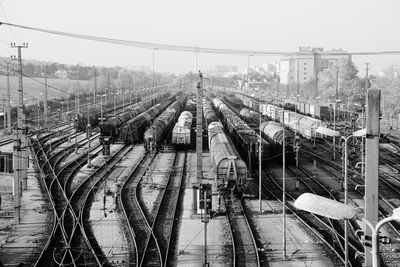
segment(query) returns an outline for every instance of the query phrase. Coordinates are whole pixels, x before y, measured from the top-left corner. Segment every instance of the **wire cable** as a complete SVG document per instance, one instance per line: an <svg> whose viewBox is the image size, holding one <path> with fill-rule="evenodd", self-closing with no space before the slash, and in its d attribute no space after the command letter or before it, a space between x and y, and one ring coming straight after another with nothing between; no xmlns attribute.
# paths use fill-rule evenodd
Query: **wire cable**
<svg viewBox="0 0 400 267"><path fill-rule="evenodd" d="M147 42L134 41L87 35L52 30L27 26L9 23L7 22L0 22L0 25L7 25L7 26L20 28L28 30L63 36L100 42L109 43L140 48L150 49L165 50L184 52L206 53L217 54L225 54L249 56L281 56L291 54L294 52L282 51L249 50L216 48L193 46L186 46L166 44ZM400 54L400 50L376 51L356 51L348 52L340 50L336 51L321 51L315 52L315 54L322 55L359 55L363 56L370 55L393 55ZM295 52L300 55L308 55L308 52Z"/></svg>
<svg viewBox="0 0 400 267"><path fill-rule="evenodd" d="M75 38L88 40L121 45L134 47L141 48L151 49L166 50L183 52L187 52L221 54L246 55L258 56L277 55L275 56L288 54L291 52L281 51L272 51L250 50L225 49L194 46L185 46L165 44L148 42L143 42L126 40L94 36L73 33L51 30L27 26L14 24L5 22L0 22L0 25L7 25L12 27L16 27L29 30L42 32L57 35L65 36Z"/></svg>
<svg viewBox="0 0 400 267"><path fill-rule="evenodd" d="M0 0L0 6L4 15L4 17L8 23L9 20L6 14L3 4L2 4ZM20 41L16 35L12 27L9 27L9 29L14 36L17 41L20 42Z"/></svg>

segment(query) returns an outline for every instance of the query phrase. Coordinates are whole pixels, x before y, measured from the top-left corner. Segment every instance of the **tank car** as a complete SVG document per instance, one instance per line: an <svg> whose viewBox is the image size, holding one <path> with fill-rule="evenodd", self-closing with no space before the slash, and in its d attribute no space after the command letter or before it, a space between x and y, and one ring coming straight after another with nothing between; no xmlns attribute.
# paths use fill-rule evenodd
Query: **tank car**
<svg viewBox="0 0 400 267"><path fill-rule="evenodd" d="M120 132L118 140L127 144L132 144L137 143L142 140L143 135L146 129L158 115L168 107L172 100L168 100L164 102L156 105L144 112L128 121L120 127Z"/></svg>
<svg viewBox="0 0 400 267"><path fill-rule="evenodd" d="M308 139L312 139L315 135L316 133L316 129L321 126L323 126L323 124L321 120L293 112L285 112L285 119L284 124L291 129L296 133Z"/></svg>
<svg viewBox="0 0 400 267"><path fill-rule="evenodd" d="M169 107L160 115L155 119L150 127L145 131L144 136L144 140L145 146L148 151L151 151L155 149L156 145L160 143L163 139L164 135L170 128L177 117L181 112L186 103L187 97L183 95Z"/></svg>
<svg viewBox="0 0 400 267"><path fill-rule="evenodd" d="M75 127L77 131L85 131L89 123L92 128L97 126L99 122L99 119L101 115L101 112L99 108L95 107L91 107L90 109L89 107L89 111L85 111L77 114L76 119L76 123Z"/></svg>
<svg viewBox="0 0 400 267"><path fill-rule="evenodd" d="M116 116L109 118L104 122L100 124L99 129L100 127L100 142L103 143L106 137L112 144L116 141L120 135L120 130L122 125L126 122L144 112L152 106L152 104L149 100L137 105L137 106L130 109L125 112L121 113Z"/></svg>
<svg viewBox="0 0 400 267"><path fill-rule="evenodd" d="M233 145L224 132L224 128L220 122L212 122L208 127L208 139L211 157L212 158L213 166L217 176L217 185L221 190L228 189L235 189L242 194L247 184L247 167L244 161L240 158L238 153Z"/></svg>
<svg viewBox="0 0 400 267"><path fill-rule="evenodd" d="M254 111L247 108L245 108L241 110L239 114L243 119L254 122L260 120L259 115L259 113Z"/></svg>
<svg viewBox="0 0 400 267"><path fill-rule="evenodd" d="M286 143L285 142L286 150L285 148L286 156L291 163L294 159L293 147L294 141L294 135L289 131L284 128L281 123L276 122L272 121L269 121L261 123L260 128L263 138L269 142L270 146L270 151L269 156L272 157L276 155L281 154L283 150L283 131L285 131L285 137Z"/></svg>
<svg viewBox="0 0 400 267"><path fill-rule="evenodd" d="M193 117L192 113L188 111L183 111L185 112L182 112L178 119L178 121L175 125L172 132L172 143L175 145L190 145L191 143L191 128Z"/></svg>
<svg viewBox="0 0 400 267"><path fill-rule="evenodd" d="M203 102L203 112L205 120L207 126L212 122L214 122L219 121L217 116L210 102L209 101L204 99Z"/></svg>

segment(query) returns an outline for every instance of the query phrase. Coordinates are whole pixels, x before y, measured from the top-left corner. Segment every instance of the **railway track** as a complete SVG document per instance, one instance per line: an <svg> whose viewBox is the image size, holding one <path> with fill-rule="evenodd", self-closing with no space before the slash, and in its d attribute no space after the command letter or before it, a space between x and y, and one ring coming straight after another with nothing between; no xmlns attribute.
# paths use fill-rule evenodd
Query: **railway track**
<svg viewBox="0 0 400 267"><path fill-rule="evenodd" d="M34 144L35 149L37 152L36 159L39 163L42 174L45 178L45 183L54 214L55 220L54 220L51 233L35 265L42 267L44 263L48 266L57 266L68 260L71 266L77 266L74 256L75 250L69 245L71 245L69 233L64 224L65 220L65 216L71 216L75 222L79 222L79 221L69 200L63 189L63 186L57 176L47 157L40 142L37 140ZM100 263L89 243L90 242L86 242L87 248L94 257L91 262ZM83 226L79 223L77 227L84 233ZM84 253L79 249L80 255Z"/></svg>
<svg viewBox="0 0 400 267"><path fill-rule="evenodd" d="M130 265L135 266L171 266L169 259L173 259L170 255L170 251L175 215L177 212L179 193L183 184L182 182L186 159L186 152L179 152L175 154L174 163L167 176L167 180L165 186L161 186L162 188L155 202L156 204L151 214L147 215L139 193L140 182L146 171L153 161L155 154L147 154L137 166L122 187L119 196L122 210L127 223L127 228L131 239L135 240L136 247L131 253Z"/></svg>
<svg viewBox="0 0 400 267"><path fill-rule="evenodd" d="M147 245L141 266L171 266L167 261L169 250L173 225L175 221L175 215L178 202L179 193L182 185L183 174L186 161L186 152L176 152L174 163L169 173L166 186L161 192L156 202L160 203L155 210L154 219L150 218L149 223L154 234L151 237ZM153 260L158 258L154 253L158 248L161 259L161 264Z"/></svg>
<svg viewBox="0 0 400 267"><path fill-rule="evenodd" d="M1 140L0 143L0 147L4 146L13 142L13 139L11 138L6 138L8 139Z"/></svg>
<svg viewBox="0 0 400 267"><path fill-rule="evenodd" d="M233 266L261 266L261 264L259 256L255 238L245 212L241 201L238 197L231 195L231 197L225 197L224 201L227 217L229 224L232 238L233 250Z"/></svg>
<svg viewBox="0 0 400 267"><path fill-rule="evenodd" d="M326 246L327 251L331 252L331 257L336 264L340 265L344 264L344 260L341 253L336 250L337 242L332 237L332 226L318 216L314 214L306 212L299 211L294 208L292 204L298 196L294 195L286 191L287 201L285 207L287 211L293 214L316 239L320 242ZM262 187L265 192L273 198L277 200L282 204L282 189L281 185L277 182L275 177L273 177L271 173L267 172L266 179L262 179Z"/></svg>
<svg viewBox="0 0 400 267"><path fill-rule="evenodd" d="M397 207L400 206L400 198L399 181L398 177L391 175L380 170L379 173L379 180L378 207L378 214L379 218L385 218L391 215L392 211ZM348 179L349 195L358 194L360 199L364 199L364 192L362 188L361 190L355 185L363 185L364 183L363 179L361 179L360 175L354 168L350 167ZM340 178L342 169L342 166L335 163L322 157L318 158L325 163L319 167L332 174L332 176ZM400 237L400 225L395 222L387 223L387 229L391 234L391 236ZM392 167L396 165L396 162L391 160L389 156L385 153L380 153L380 164L386 164ZM354 240L361 245L361 241L354 234L354 229L359 229L359 225L351 219L352 233L351 240ZM358 162L358 156L355 157L349 156L349 161L353 163ZM351 201L350 195L348 200ZM357 175L350 175L355 174Z"/></svg>
<svg viewBox="0 0 400 267"><path fill-rule="evenodd" d="M126 227L129 233L129 238L134 241L136 245L131 253L130 261L130 265L139 266L143 258L145 242L147 238L151 233L149 226L144 213L140 205L137 197L137 193L140 180L153 160L155 154L151 154L147 153L143 158L122 186L119 195L119 202L127 224Z"/></svg>
<svg viewBox="0 0 400 267"><path fill-rule="evenodd" d="M41 169L47 172L45 180L46 187L52 204L56 219L53 225L53 229L50 237L37 262L38 267L45 262L50 266L62 264L68 264L72 266L82 266L93 265L98 266L106 262L105 258L95 240L92 236L88 223L84 218L85 208L90 207L91 195L97 186L104 177L103 173L104 165L103 165L85 179L81 181L74 191L67 190L69 185L73 179L75 173L85 164L86 156L85 154L72 161L56 174L54 169L42 147L40 142L36 142L37 158L41 164ZM111 157L108 166L110 168L118 162L125 154L130 149L127 147ZM93 148L93 157L101 151L101 146Z"/></svg>

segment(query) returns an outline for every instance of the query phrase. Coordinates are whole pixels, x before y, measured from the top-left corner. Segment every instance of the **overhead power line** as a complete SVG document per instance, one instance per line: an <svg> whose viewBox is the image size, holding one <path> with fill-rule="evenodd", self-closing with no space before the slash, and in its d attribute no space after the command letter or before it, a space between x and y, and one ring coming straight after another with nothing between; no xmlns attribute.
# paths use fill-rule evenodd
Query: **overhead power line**
<svg viewBox="0 0 400 267"><path fill-rule="evenodd" d="M194 46L184 46L147 42L143 42L110 38L65 32L20 25L6 22L0 22L0 25L4 25L35 31L57 35L100 42L147 49L153 49L186 52L221 54L239 55L248 56L281 56L294 53L293 52L287 51L275 51L253 50L228 49L220 48L214 48ZM315 51L314 54L327 55L357 55L364 56L371 55L369 56L378 55L391 55L400 54L400 50L380 51L355 51L349 52L338 50L336 51ZM309 55L309 52L301 52L295 52L300 55Z"/></svg>
<svg viewBox="0 0 400 267"><path fill-rule="evenodd" d="M42 32L52 34L88 40L121 45L142 48L149 49L168 50L172 51L189 52L211 53L216 54L248 55L258 56L285 55L291 53L284 51L272 51L250 50L225 49L217 48L210 48L195 46L184 46L164 44L156 43L125 40L94 36L58 31L51 30L27 26L20 25L4 22L0 22L0 25L7 25L12 27L16 27L24 29Z"/></svg>

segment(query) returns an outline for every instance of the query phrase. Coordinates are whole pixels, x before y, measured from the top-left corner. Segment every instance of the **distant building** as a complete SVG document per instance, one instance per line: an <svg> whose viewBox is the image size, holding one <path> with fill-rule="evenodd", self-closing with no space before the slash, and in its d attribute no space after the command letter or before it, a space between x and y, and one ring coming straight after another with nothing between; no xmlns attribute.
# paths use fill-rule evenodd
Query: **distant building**
<svg viewBox="0 0 400 267"><path fill-rule="evenodd" d="M215 68L215 73L218 75L223 75L227 73L237 73L238 71L238 66L230 65L232 66L222 65L216 65Z"/></svg>
<svg viewBox="0 0 400 267"><path fill-rule="evenodd" d="M56 78L63 79L67 79L68 77L68 72L65 70L57 70L54 75L55 75Z"/></svg>
<svg viewBox="0 0 400 267"><path fill-rule="evenodd" d="M278 64L280 63L276 62L268 62L270 63L263 64L263 67L266 73L271 74L272 74L272 75L276 73L278 69Z"/></svg>
<svg viewBox="0 0 400 267"><path fill-rule="evenodd" d="M284 85L301 85L313 78L318 78L318 73L329 67L331 64L335 64L339 60L347 60L351 61L351 55L348 55L346 51L342 50L332 50L326 51L322 48L300 47L298 52L291 53L285 56L280 60L279 67L280 82Z"/></svg>
<svg viewBox="0 0 400 267"><path fill-rule="evenodd" d="M400 66L398 65L394 65L378 72L378 76L383 77L397 78L400 77Z"/></svg>

